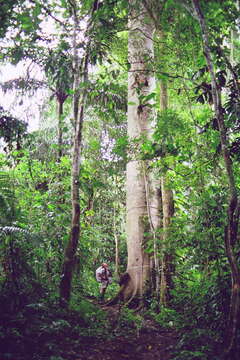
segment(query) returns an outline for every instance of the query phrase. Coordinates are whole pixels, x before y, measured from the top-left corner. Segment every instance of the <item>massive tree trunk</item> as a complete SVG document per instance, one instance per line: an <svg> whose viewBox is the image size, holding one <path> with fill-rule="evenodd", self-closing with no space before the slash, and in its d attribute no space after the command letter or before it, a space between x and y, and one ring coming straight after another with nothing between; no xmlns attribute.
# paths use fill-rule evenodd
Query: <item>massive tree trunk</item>
<svg viewBox="0 0 240 360"><path fill-rule="evenodd" d="M73 44L74 54L73 58L74 80L74 84L73 88L74 92L73 99L74 134L72 160L71 189L72 207L72 214L71 229L69 239L65 249L64 259L60 285L60 304L63 306L67 306L70 299L72 278L75 262L75 256L78 244L80 231L80 209L79 186L79 177L81 154L82 132L84 113L84 109L86 97L86 91L79 92L80 82L87 82L88 64L88 56L86 54L81 68L79 61L76 37L77 39L78 21L77 17L75 14L74 19L75 28L74 29Z"/></svg>
<svg viewBox="0 0 240 360"><path fill-rule="evenodd" d="M128 135L130 141L142 137L147 137L151 131L151 121L153 117L153 111L144 98L155 90L155 80L153 72L151 70L151 61L153 57L153 46L154 24L143 7L142 2L131 0L129 3L129 33L128 56L130 68L129 67L128 88ZM148 289L150 278L150 255L144 251L147 239L145 233L149 232L149 228L148 206L151 206L146 195L146 165L144 161L138 159L133 155L127 165L127 237L128 259L127 271L128 275L122 294L125 301L137 300L137 302L141 301Z"/></svg>
<svg viewBox="0 0 240 360"><path fill-rule="evenodd" d="M229 152L229 147L226 129L225 127L223 111L221 103L221 96L217 81L210 47L208 29L198 0L192 0L195 11L201 27L204 51L211 78L212 94L215 114L218 124L222 153L228 182L229 192L229 199L227 215L227 224L225 230L225 248L230 267L232 284L231 289L231 296L229 313L225 339L225 351L224 349L225 358L228 358L234 343L238 326L240 310L240 270L237 258L236 249L238 232L239 212L239 200L237 194L236 182L235 180L232 163Z"/></svg>

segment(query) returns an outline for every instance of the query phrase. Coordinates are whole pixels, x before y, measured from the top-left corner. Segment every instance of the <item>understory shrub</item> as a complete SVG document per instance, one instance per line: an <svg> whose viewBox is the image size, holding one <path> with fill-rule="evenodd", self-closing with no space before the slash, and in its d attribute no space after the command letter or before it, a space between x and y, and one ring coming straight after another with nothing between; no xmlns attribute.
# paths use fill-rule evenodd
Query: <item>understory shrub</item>
<svg viewBox="0 0 240 360"><path fill-rule="evenodd" d="M179 340L175 349L174 360L188 359L195 360L219 360L223 341L224 333L227 321L227 313L229 298L229 292L225 289L230 289L229 279L228 275L221 277L212 274L211 276L200 279L187 286L183 283L174 290L174 299L173 306L178 314L174 320L174 311L164 310L163 314L158 315L160 319L164 318L165 323L172 321L178 329L180 334Z"/></svg>

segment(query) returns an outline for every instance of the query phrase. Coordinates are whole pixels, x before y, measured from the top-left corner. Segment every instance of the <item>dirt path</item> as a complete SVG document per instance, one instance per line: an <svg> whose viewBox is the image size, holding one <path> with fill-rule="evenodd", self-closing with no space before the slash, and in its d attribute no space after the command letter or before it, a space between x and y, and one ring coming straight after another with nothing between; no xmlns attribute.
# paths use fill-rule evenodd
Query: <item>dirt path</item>
<svg viewBox="0 0 240 360"><path fill-rule="evenodd" d="M119 320L119 307L118 306L101 306L102 309L108 313L108 318L112 329L110 335L100 339L95 339L89 340L83 344L80 344L80 348L78 350L78 354L75 358L75 360L122 360L126 359L137 360L171 360L171 351L177 339L177 335L173 332L162 328L152 320L149 319L143 320L140 329L136 329L122 328L118 322Z"/></svg>

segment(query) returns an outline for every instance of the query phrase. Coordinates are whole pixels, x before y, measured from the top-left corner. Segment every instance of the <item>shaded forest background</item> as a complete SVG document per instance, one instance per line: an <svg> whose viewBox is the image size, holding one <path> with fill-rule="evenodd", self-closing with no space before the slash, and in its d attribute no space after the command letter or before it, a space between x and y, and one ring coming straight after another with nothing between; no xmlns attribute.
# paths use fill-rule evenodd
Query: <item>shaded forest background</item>
<svg viewBox="0 0 240 360"><path fill-rule="evenodd" d="M178 343L172 351L172 359L237 359L240 348L239 318L240 298L240 254L238 224L239 217L240 99L239 78L240 74L239 1L181 1L167 0L157 1L39 0L1 1L0 28L1 64L25 64L26 71L21 77L0 83L2 91L9 96L16 98L16 106L23 107L29 97L33 101L44 94L43 105L40 112L39 129L28 133L28 123L0 101L0 239L0 299L1 313L0 338L2 359L47 359L54 360L73 359L70 354L65 357L58 349L59 340L69 338L71 344L82 339L108 336L110 331L104 312L90 301L98 296L98 285L95 279L95 270L103 261L109 263L115 279L107 291L108 299L114 298L119 290L119 280L127 268L128 260L126 222L126 166L133 158L145 163L147 174L151 172L155 178L162 181L162 187L172 195L167 221L164 206L164 197L160 196L159 226L155 232L149 226L144 234L144 251L155 263L148 288L141 299L141 312L135 313L133 305L124 307L119 317L118 328L139 331L143 318L152 318L165 329L178 331ZM128 135L127 113L134 104L129 101L128 76L132 68L128 57L129 45L129 8L143 9L154 24L154 56L145 60L147 68L143 71L155 74L156 89L145 97L141 92L143 85L138 85L138 112L149 107L154 115L154 126L151 137L142 136L130 139ZM36 67L43 75L41 80L31 77ZM167 105L162 103L167 92Z"/></svg>

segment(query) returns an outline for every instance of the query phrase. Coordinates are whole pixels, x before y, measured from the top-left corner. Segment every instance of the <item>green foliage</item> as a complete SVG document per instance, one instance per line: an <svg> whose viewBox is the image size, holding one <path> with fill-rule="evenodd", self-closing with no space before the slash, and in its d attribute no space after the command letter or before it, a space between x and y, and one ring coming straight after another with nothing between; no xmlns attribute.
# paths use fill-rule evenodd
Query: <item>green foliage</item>
<svg viewBox="0 0 240 360"><path fill-rule="evenodd" d="M8 221L12 218L14 206L14 195L13 190L11 184L11 179L9 175L6 171L0 171L0 206L1 216L0 225L5 225L9 224Z"/></svg>
<svg viewBox="0 0 240 360"><path fill-rule="evenodd" d="M127 20L126 11L126 7L124 9L124 5L126 6L126 0L118 2L102 2L100 5L97 1L92 4L92 12L93 24L89 30L89 35L92 40L90 43L90 59L91 63L96 64L96 62L102 63L105 57L106 59L108 55L107 50L111 45L116 38L117 40L117 33L122 30L125 30L126 20Z"/></svg>
<svg viewBox="0 0 240 360"><path fill-rule="evenodd" d="M138 335L143 325L143 321L144 321L143 317L139 314L134 313L134 311L124 306L118 316L117 323L117 325L114 330L116 332L124 333L125 332L132 332Z"/></svg>
<svg viewBox="0 0 240 360"><path fill-rule="evenodd" d="M0 37L2 38L10 25L11 25L14 19L13 14L13 10L16 5L23 2L23 0L15 1L17 0L11 0L6 3L1 3L1 7L0 26Z"/></svg>
<svg viewBox="0 0 240 360"><path fill-rule="evenodd" d="M101 66L98 74L94 76L93 82L90 86L88 100L90 105L95 102L94 111L98 117L103 118L105 123L109 122L112 123L114 119L115 124L121 124L124 119L125 121L125 114L127 110L127 94L126 83L122 81L126 75L117 66L110 71L109 66Z"/></svg>
<svg viewBox="0 0 240 360"><path fill-rule="evenodd" d="M79 343L91 341L90 334L103 334L105 327L103 329L103 318L98 314L99 310L95 309L94 306L89 305L85 302L78 310L65 311L56 304L49 302L47 298L38 297L38 302L27 304L17 312L5 312L2 317L1 330L0 328L1 357L6 358L8 357L16 359L32 359L39 360L44 358L61 359L65 359ZM82 317L79 312L84 314L86 321ZM91 318L97 320L91 323ZM87 312L85 317L85 311Z"/></svg>
<svg viewBox="0 0 240 360"><path fill-rule="evenodd" d="M224 248L224 230L226 222L227 180L223 170L218 127L211 110L212 91L202 47L198 23L175 1L159 2L158 6L164 5L156 18L161 22L161 36L157 30L154 39L155 49L154 70L158 81L163 81L168 85L169 109L159 112L159 87L149 95L138 97L141 105L155 106L157 115L152 139L137 138L130 144L128 140L126 125L127 95L127 32L125 28L127 17L127 1L83 1L78 13L79 19L93 16L86 36L94 71L89 75L89 81L81 85L79 89L88 93L83 131L82 162L79 176L80 192L80 240L75 259L71 304L68 312L58 308L58 288L65 245L68 241L71 216L70 152L73 128L70 117L73 69L70 38L73 8L67 0L43 2L5 1L1 8L0 21L0 36L15 40L1 48L2 54L15 64L25 58L33 60L42 66L48 78L48 84L58 100L65 101L66 107L62 118L64 137L64 156L58 161L56 114L51 102L45 114L45 129L26 136L26 125L1 109L1 135L12 161L0 153L0 166L5 169L0 174L0 247L1 267L0 284L1 288L0 303L3 315L0 331L0 341L3 346L3 358L40 360L44 359L59 360L74 357L69 351L80 342L95 336L105 336L109 329L104 313L86 298L98 296L99 290L94 271L104 259L115 271L115 239L119 240L120 271L126 271L127 255L125 232L125 170L128 159L143 159L159 179L164 174L167 185L174 193L175 213L168 230L167 240L157 242L160 261L164 247L173 258L173 287L169 307L159 307L156 299L148 298L149 313L163 328L178 330L179 336L174 359L217 359L216 349L221 347L227 316L230 293L230 274ZM223 102L224 115L230 141L230 150L238 187L239 183L239 81L239 43L235 39L233 52L235 63L231 70L228 63L229 51L225 45L229 43L229 35L239 16L234 1L201 1L210 31L211 50L217 68L218 86L224 91ZM122 334L129 330L137 336L143 325L143 318L125 307L121 309L115 330ZM57 19L56 34L45 34L42 21L49 17ZM106 298L112 297L119 288L116 281L107 288ZM21 80L5 83L5 90L14 86L21 90L24 84ZM148 253L154 252L151 233L146 233L148 240ZM79 54L86 48L86 40L80 39L78 44ZM29 81L27 85L33 87L37 84ZM60 343L66 344L66 349L59 347ZM234 81L232 70L238 79ZM158 233L161 240L161 229Z"/></svg>
<svg viewBox="0 0 240 360"><path fill-rule="evenodd" d="M217 349L220 348L220 341L224 327L224 323L227 321L226 314L227 299L229 295L227 291L229 284L229 276L226 274L221 276L220 273L212 268L212 271L202 276L200 271L191 271L191 275L188 279L179 277L176 281L174 293L174 306L178 313L176 317L172 320L179 330L180 336L177 346L174 359L184 359L185 357L191 359L207 359L212 357L217 359ZM169 317L171 319L172 312L170 312Z"/></svg>
<svg viewBox="0 0 240 360"><path fill-rule="evenodd" d="M150 313L156 321L158 323L163 327L166 328L173 328L177 329L181 328L183 321L182 315L180 314L175 310L170 308L162 307L161 306L159 313L157 314L154 312L150 312Z"/></svg>
<svg viewBox="0 0 240 360"><path fill-rule="evenodd" d="M73 77L72 60L69 53L69 46L67 42L63 40L61 40L56 50L50 50L48 55L46 58L44 66L44 70L48 78L50 87L54 87L55 94L59 101L65 101L71 90L73 85Z"/></svg>
<svg viewBox="0 0 240 360"><path fill-rule="evenodd" d="M102 334L106 328L107 323L106 318L106 313L104 312L95 305L88 301L83 299L78 299L78 303L73 303L77 300L73 298L71 305L71 309L72 307L79 315L83 320L85 322L86 326L85 328L80 331L82 331L82 335L89 335L87 336Z"/></svg>

